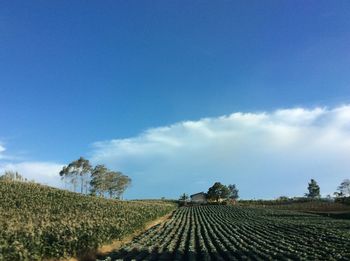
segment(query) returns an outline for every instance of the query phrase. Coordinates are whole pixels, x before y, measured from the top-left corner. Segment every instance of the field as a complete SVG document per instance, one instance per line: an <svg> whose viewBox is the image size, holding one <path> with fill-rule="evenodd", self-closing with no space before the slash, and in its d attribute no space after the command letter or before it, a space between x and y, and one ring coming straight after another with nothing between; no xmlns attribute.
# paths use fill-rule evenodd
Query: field
<svg viewBox="0 0 350 261"><path fill-rule="evenodd" d="M118 259L129 260L133 259L140 260L287 260L350 260L350 220L333 219L312 214L299 213L286 210L280 210L245 207L210 205L203 206L182 207L176 210L172 217L164 223L154 227L137 237L130 243L104 257L99 257L100 260L114 260Z"/></svg>
<svg viewBox="0 0 350 261"><path fill-rule="evenodd" d="M154 202L126 202L92 197L39 185L17 182L0 182L0 260L41 260L47 258L58 258L75 256L89 252L110 241L120 239L144 227L146 223L171 212L176 206L170 203Z"/></svg>
<svg viewBox="0 0 350 261"><path fill-rule="evenodd" d="M323 199L314 200L306 198L302 198L295 200L288 200L284 201L280 200L239 200L240 205L252 206L278 209L298 211L304 212L325 213L335 213L344 212L342 213L350 212L350 204L343 204Z"/></svg>
<svg viewBox="0 0 350 261"><path fill-rule="evenodd" d="M149 229L106 256L98 256L100 260L132 259L141 260L251 260L350 260L350 220L329 218L318 215L279 209L274 206L262 207L209 205L177 208L173 201L121 201L92 197L39 185L17 182L0 182L0 260L40 260L66 258L73 256L83 256L87 253L95 253L99 247L115 240L121 240L137 231L142 230L147 223L174 211L168 220Z"/></svg>

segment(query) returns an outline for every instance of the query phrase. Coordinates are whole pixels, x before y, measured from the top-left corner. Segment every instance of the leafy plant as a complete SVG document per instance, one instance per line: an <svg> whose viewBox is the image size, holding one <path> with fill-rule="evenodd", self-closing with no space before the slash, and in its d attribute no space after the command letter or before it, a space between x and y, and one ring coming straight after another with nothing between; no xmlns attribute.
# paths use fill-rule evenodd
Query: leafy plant
<svg viewBox="0 0 350 261"><path fill-rule="evenodd" d="M154 227L139 236L120 250L108 256L112 260L130 260L134 259L157 260L350 260L350 234L348 230L350 224L350 220L337 220L314 215L282 210L267 209L248 207L213 205L202 206L182 207L176 210L170 219L164 225Z"/></svg>
<svg viewBox="0 0 350 261"><path fill-rule="evenodd" d="M168 213L174 209L175 205L167 202L127 201L111 200L83 195L36 184L17 182L0 182L0 260L37 260L75 256L97 247L112 240L119 239L144 227L146 222L153 220Z"/></svg>

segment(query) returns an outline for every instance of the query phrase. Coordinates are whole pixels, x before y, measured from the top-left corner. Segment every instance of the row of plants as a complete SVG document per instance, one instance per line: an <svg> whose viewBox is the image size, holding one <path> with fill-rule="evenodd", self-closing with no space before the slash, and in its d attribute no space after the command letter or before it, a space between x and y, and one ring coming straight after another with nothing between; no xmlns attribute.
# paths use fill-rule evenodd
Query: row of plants
<svg viewBox="0 0 350 261"><path fill-rule="evenodd" d="M45 258L58 258L74 256L78 256L111 241L120 239L136 230L144 228L146 223L170 212L176 208L175 204L160 202L131 202L92 197L35 184L16 182L0 182L0 260L41 260Z"/></svg>
<svg viewBox="0 0 350 261"><path fill-rule="evenodd" d="M277 200L240 200L239 203L240 206L248 206L261 207L279 209L300 211L309 212L332 212L336 211L341 212L350 212L350 205L345 202L348 198L337 198L333 201L325 198L316 199L304 198L282 198Z"/></svg>
<svg viewBox="0 0 350 261"><path fill-rule="evenodd" d="M109 256L110 259L134 259L191 260L240 260L244 259L255 260L280 260L284 259L301 260L329 260L350 259L350 220L337 220L315 215L282 210L215 205L180 207L175 213L172 218L162 225L154 228L138 237L118 251Z"/></svg>

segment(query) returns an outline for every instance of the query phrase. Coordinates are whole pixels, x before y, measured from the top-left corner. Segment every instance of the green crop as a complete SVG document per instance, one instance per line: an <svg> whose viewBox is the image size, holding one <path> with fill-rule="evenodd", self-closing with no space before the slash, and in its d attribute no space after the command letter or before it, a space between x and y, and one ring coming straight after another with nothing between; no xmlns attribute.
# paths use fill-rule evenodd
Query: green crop
<svg viewBox="0 0 350 261"><path fill-rule="evenodd" d="M0 260L40 260L46 258L59 258L79 255L87 251L98 247L113 240L120 239L124 236L144 227L145 223L164 215L175 209L175 204L155 202L129 202L92 197L39 185L16 182L0 182Z"/></svg>
<svg viewBox="0 0 350 261"><path fill-rule="evenodd" d="M111 254L106 260L129 260L133 259L156 260L350 260L350 220L337 220L310 214L306 214L283 210L248 208L233 206L210 205L208 206L196 206L179 208L167 222L162 225L150 229L119 250ZM107 257L99 257L100 260Z"/></svg>

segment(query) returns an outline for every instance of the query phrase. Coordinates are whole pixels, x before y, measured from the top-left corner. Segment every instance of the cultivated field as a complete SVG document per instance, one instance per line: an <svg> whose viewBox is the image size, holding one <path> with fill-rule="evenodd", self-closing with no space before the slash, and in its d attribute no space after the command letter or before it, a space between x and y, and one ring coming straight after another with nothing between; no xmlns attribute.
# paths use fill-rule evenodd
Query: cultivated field
<svg viewBox="0 0 350 261"><path fill-rule="evenodd" d="M183 207L176 210L172 217L164 223L154 227L139 236L119 250L112 253L107 257L98 257L103 260L118 259L128 260L132 259L161 260L286 260L350 260L350 220L333 219L311 214L306 214L282 210L212 205L214 206L203 206Z"/></svg>
<svg viewBox="0 0 350 261"><path fill-rule="evenodd" d="M171 212L177 206L173 204L161 202L134 202L111 200L87 196L35 184L16 182L0 182L0 260L40 260L52 258L61 258L86 254L104 244L124 237L144 227L146 223Z"/></svg>

